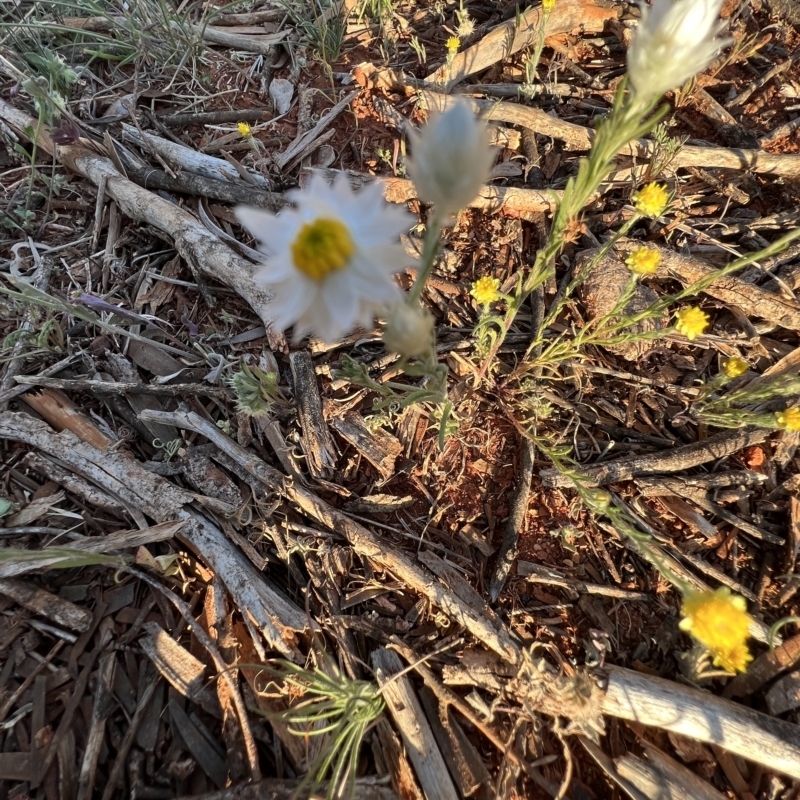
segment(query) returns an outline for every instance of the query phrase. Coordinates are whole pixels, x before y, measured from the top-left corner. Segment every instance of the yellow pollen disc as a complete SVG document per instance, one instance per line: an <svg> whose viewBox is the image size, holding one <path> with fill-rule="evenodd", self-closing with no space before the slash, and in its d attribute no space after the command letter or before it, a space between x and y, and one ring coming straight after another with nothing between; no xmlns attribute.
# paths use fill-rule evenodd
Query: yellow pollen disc
<svg viewBox="0 0 800 800"><path fill-rule="evenodd" d="M291 248L294 265L302 273L313 280L321 282L330 274L346 267L355 250L354 243L346 226L337 220L321 218L302 226Z"/></svg>

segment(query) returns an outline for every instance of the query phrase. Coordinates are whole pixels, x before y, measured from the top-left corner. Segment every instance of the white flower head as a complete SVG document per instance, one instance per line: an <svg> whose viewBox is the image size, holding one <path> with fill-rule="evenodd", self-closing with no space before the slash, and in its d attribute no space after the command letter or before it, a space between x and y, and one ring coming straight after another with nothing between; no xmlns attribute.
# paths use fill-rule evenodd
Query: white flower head
<svg viewBox="0 0 800 800"><path fill-rule="evenodd" d="M376 312L399 299L400 291L392 276L407 267L412 261L399 242L400 235L408 230L415 220L405 211L388 205L383 199L381 186L375 182L354 193L346 176L340 175L331 187L322 177L314 175L306 188L287 193L295 207L282 210L278 215L259 209L243 206L236 207L237 219L256 240L266 263L255 275L257 283L275 292L270 305L273 327L282 331L293 325L295 342L310 333L326 342L334 342L357 327L371 327Z"/></svg>
<svg viewBox="0 0 800 800"><path fill-rule="evenodd" d="M716 38L726 24L719 19L722 0L653 0L652 7L641 5L641 19L628 52L628 72L633 89L638 95L655 97L680 87L691 78L706 69L715 55L729 41Z"/></svg>
<svg viewBox="0 0 800 800"><path fill-rule="evenodd" d="M410 303L402 301L387 310L387 320L383 335L384 343L388 350L397 353L405 358L420 357L428 352L433 342L433 319L430 313L424 309L416 302Z"/></svg>
<svg viewBox="0 0 800 800"><path fill-rule="evenodd" d="M495 155L486 125L475 117L469 105L463 98L458 98L445 113L434 113L422 132L411 132L412 156L408 165L408 170L416 188L419 197L423 202L434 205L439 213L446 218L466 207L478 194L488 179Z"/></svg>

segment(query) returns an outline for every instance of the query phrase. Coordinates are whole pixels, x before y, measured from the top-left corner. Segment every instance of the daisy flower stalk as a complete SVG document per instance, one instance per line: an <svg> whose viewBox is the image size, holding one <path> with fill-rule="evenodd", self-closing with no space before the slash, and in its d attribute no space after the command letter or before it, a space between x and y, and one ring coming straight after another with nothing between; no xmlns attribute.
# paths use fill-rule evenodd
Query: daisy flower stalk
<svg viewBox="0 0 800 800"><path fill-rule="evenodd" d="M287 194L294 205L276 215L264 210L243 206L235 208L238 220L257 242L264 257L264 265L255 275L256 282L274 295L270 307L273 327L282 331L294 325L294 342L309 333L326 342L335 342L358 327L369 328L380 310L399 301L401 294L393 276L409 265L410 261L398 239L414 222L408 213L384 202L380 184L371 184L355 193L345 175L340 175L331 187L319 176L313 176L306 189L293 190Z"/></svg>

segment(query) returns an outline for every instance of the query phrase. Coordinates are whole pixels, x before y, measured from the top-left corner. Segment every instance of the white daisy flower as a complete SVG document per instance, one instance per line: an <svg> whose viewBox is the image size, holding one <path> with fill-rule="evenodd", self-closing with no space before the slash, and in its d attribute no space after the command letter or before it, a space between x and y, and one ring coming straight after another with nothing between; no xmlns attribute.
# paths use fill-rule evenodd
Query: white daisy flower
<svg viewBox="0 0 800 800"><path fill-rule="evenodd" d="M652 6L641 5L641 19L628 52L628 72L634 91L641 96L659 96L670 90L678 88L694 76L706 69L716 54L729 41L716 38L726 24L719 19L722 0L653 0Z"/></svg>
<svg viewBox="0 0 800 800"><path fill-rule="evenodd" d="M283 331L294 324L294 342L309 333L330 344L358 327L370 328L379 309L398 301L400 290L392 276L409 265L412 261L399 243L399 238L415 221L406 211L388 205L383 199L381 186L375 182L354 193L346 176L340 175L331 187L322 177L314 175L306 189L289 191L288 196L296 206L276 215L264 210L242 206L236 207L236 215L242 225L257 241L265 257L265 266L256 273L256 280L275 293L270 306L273 327Z"/></svg>
<svg viewBox="0 0 800 800"><path fill-rule="evenodd" d="M447 218L463 209L477 196L488 179L496 151L490 145L489 134L485 124L476 118L467 102L459 97L445 113L434 113L420 133L414 132L408 134L412 144L412 156L408 164L408 171L413 181L420 199L425 203L432 204L443 217Z"/></svg>

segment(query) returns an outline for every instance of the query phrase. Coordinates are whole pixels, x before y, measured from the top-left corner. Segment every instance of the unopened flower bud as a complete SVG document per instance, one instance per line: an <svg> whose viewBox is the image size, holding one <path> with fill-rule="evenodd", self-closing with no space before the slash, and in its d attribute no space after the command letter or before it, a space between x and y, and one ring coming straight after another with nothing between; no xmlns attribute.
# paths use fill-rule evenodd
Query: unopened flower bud
<svg viewBox="0 0 800 800"><path fill-rule="evenodd" d="M407 166L421 201L433 205L442 216L448 217L463 209L477 196L489 177L494 155L486 125L475 117L466 100L458 98L446 112L434 114L421 132L410 134L412 145L412 157Z"/></svg>
<svg viewBox="0 0 800 800"><path fill-rule="evenodd" d="M431 314L416 303L401 302L388 309L386 325L383 335L384 344L389 351L395 352L405 358L420 357L427 353L433 342L433 319Z"/></svg>

